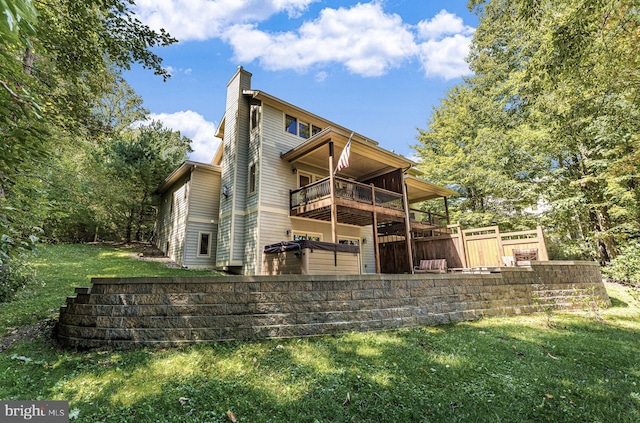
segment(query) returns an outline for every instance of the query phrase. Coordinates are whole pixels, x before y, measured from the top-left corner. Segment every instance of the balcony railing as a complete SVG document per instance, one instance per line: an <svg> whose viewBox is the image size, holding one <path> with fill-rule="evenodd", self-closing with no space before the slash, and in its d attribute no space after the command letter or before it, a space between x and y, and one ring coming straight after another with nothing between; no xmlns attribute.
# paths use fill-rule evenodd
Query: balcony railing
<svg viewBox="0 0 640 423"><path fill-rule="evenodd" d="M375 197L375 206L404 211L402 194L365 184L341 178L335 177L334 182L335 192L336 198L366 204L372 205ZM330 197L330 178L326 178L291 192L291 210Z"/></svg>
<svg viewBox="0 0 640 423"><path fill-rule="evenodd" d="M445 215L440 214L430 211L426 211L410 208L410 217L411 221L424 224L442 227L446 227L448 223Z"/></svg>

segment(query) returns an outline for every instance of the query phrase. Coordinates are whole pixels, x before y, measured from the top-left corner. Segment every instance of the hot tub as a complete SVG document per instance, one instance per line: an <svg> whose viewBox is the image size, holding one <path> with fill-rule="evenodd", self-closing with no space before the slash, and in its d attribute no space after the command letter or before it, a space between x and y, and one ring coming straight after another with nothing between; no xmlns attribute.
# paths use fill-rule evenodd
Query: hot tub
<svg viewBox="0 0 640 423"><path fill-rule="evenodd" d="M360 274L360 251L359 246L304 240L297 241L283 241L279 243L265 246L263 257L263 274L268 275L291 274L314 275L351 275Z"/></svg>

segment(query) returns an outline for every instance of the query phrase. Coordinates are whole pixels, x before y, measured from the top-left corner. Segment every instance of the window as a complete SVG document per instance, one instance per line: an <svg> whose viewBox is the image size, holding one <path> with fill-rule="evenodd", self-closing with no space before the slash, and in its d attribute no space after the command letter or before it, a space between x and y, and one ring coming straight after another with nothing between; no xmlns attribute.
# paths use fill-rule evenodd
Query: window
<svg viewBox="0 0 640 423"><path fill-rule="evenodd" d="M322 234L318 233L317 233L316 233L294 232L293 236L293 240L297 241L298 240L323 241L322 240Z"/></svg>
<svg viewBox="0 0 640 423"><path fill-rule="evenodd" d="M298 135L303 138L309 138L309 124L303 122L299 122L298 127Z"/></svg>
<svg viewBox="0 0 640 423"><path fill-rule="evenodd" d="M209 232L199 232L198 252L197 257L210 257L210 251L212 234Z"/></svg>
<svg viewBox="0 0 640 423"><path fill-rule="evenodd" d="M252 194L256 192L257 182L256 168L256 164L252 163L249 167L249 194Z"/></svg>
<svg viewBox="0 0 640 423"><path fill-rule="evenodd" d="M299 187L303 187L311 183L311 176L309 175L303 174L299 174Z"/></svg>
<svg viewBox="0 0 640 423"><path fill-rule="evenodd" d="M360 240L357 238L339 238L338 243L341 244L355 246L359 246L360 244Z"/></svg>
<svg viewBox="0 0 640 423"><path fill-rule="evenodd" d="M319 127L309 123L300 121L299 119L293 116L286 114L285 117L285 131L293 135L296 135L302 138L307 139L323 130Z"/></svg>
<svg viewBox="0 0 640 423"><path fill-rule="evenodd" d="M255 106L251 106L251 128L252 130L257 128L259 124L260 114L260 106L253 105Z"/></svg>
<svg viewBox="0 0 640 423"><path fill-rule="evenodd" d="M289 115L285 115L285 131L294 135L297 135L297 118L293 117Z"/></svg>
<svg viewBox="0 0 640 423"><path fill-rule="evenodd" d="M322 177L318 175L311 174L304 172L298 171L298 188L301 188L305 186L318 181L322 179Z"/></svg>

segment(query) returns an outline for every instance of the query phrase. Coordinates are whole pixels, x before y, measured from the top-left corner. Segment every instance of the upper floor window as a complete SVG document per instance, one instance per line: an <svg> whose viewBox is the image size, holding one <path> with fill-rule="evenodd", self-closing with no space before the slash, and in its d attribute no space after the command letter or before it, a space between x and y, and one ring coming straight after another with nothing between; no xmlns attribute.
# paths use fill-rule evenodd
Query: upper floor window
<svg viewBox="0 0 640 423"><path fill-rule="evenodd" d="M323 178L322 176L312 174L300 171L298 171L298 188L301 188L314 182L316 182Z"/></svg>
<svg viewBox="0 0 640 423"><path fill-rule="evenodd" d="M258 127L259 123L260 115L260 106L254 105L252 106L251 107L251 128L252 130Z"/></svg>
<svg viewBox="0 0 640 423"><path fill-rule="evenodd" d="M297 118L293 116L286 114L285 117L285 131L291 134L296 135L302 138L306 139L319 133L322 129L319 127L310 123L301 121Z"/></svg>

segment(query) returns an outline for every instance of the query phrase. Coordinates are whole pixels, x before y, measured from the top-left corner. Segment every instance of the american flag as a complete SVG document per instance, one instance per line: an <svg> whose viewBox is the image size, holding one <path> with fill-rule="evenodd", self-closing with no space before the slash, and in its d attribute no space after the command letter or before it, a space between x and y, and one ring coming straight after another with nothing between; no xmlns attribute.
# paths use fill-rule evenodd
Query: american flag
<svg viewBox="0 0 640 423"><path fill-rule="evenodd" d="M351 137L350 137L348 142L344 148L339 159L335 172L337 173L339 171L349 166L350 162L350 153Z"/></svg>

